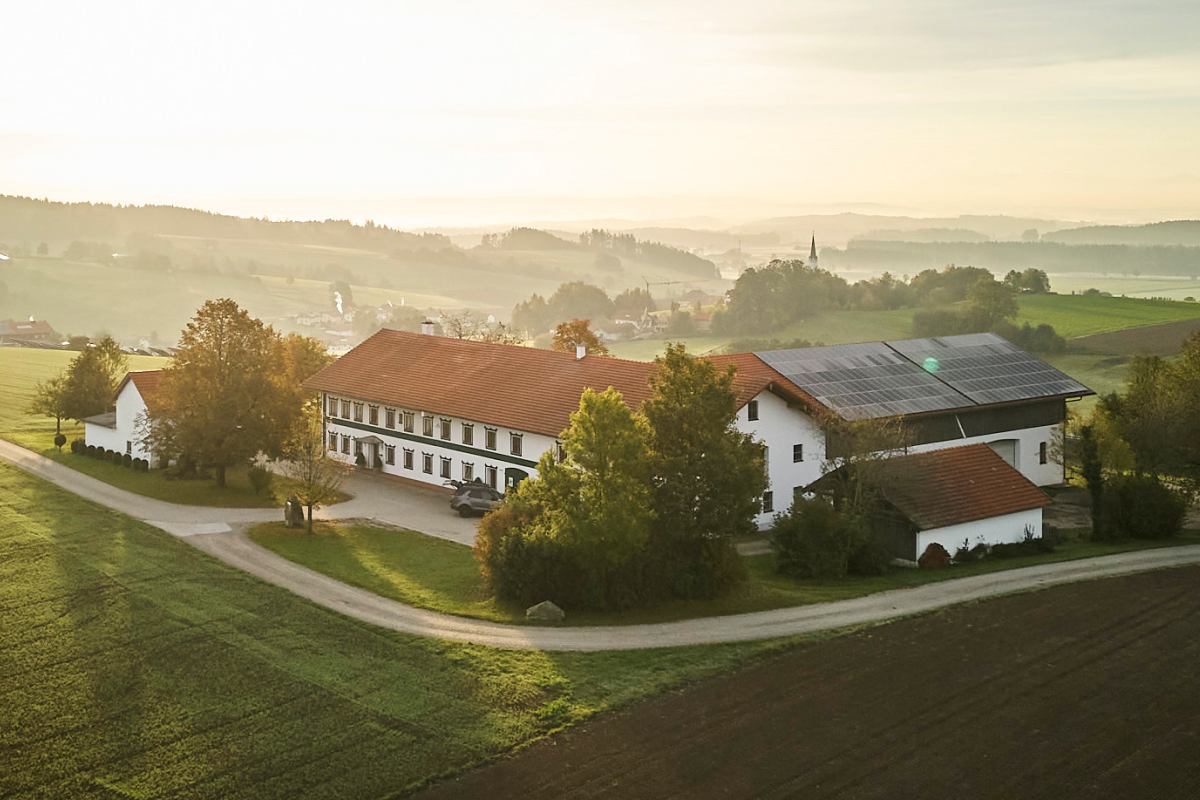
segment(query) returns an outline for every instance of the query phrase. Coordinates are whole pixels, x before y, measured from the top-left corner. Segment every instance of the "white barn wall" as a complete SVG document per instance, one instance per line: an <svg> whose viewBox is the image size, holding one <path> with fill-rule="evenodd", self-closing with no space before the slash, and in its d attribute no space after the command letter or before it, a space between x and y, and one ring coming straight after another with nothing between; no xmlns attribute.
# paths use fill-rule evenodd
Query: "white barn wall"
<svg viewBox="0 0 1200 800"><path fill-rule="evenodd" d="M1006 515L918 532L916 536L916 552L911 556L915 561L931 543L939 543L952 555L966 540L970 547L980 543L990 544L1023 542L1026 528L1032 529L1034 537L1041 537L1043 518L1042 509L1038 508Z"/></svg>
<svg viewBox="0 0 1200 800"><path fill-rule="evenodd" d="M110 428L85 422L85 443L122 454L129 453L133 459L145 459L150 462L151 467L157 467L157 460L139 444L139 426L147 411L146 405L134 382L129 379L116 399L116 428Z"/></svg>
<svg viewBox="0 0 1200 800"><path fill-rule="evenodd" d="M919 445L908 448L907 452L916 453L980 443L989 444L1005 440L1017 440L1017 464L1012 465L1023 475L1038 486L1047 486L1062 483L1064 479L1063 465L1054 459L1052 451L1056 425L1049 425L1030 428ZM1048 451L1047 464L1040 464L1040 446L1042 442L1046 443Z"/></svg>
<svg viewBox="0 0 1200 800"><path fill-rule="evenodd" d="M792 503L794 490L808 485L820 477L824 453L824 435L809 415L788 405L786 401L768 390L762 392L754 398L758 404L758 420L750 420L748 403L737 412L736 427L760 440L768 447L767 459L768 489L773 495L773 511L763 511L756 520L759 529L769 528L775 514L788 511ZM793 461L793 446L797 444L803 444L803 461Z"/></svg>

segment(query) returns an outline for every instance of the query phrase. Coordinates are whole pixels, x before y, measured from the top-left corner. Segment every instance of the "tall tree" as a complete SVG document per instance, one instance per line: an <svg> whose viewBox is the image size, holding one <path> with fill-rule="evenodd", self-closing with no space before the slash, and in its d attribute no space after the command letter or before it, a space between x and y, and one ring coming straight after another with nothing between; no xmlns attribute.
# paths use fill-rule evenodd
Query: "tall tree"
<svg viewBox="0 0 1200 800"><path fill-rule="evenodd" d="M587 355L608 355L608 348L591 329L589 320L575 319L569 322L560 323L555 330L551 344L551 349L560 352L575 353L577 345L585 345Z"/></svg>
<svg viewBox="0 0 1200 800"><path fill-rule="evenodd" d="M312 533L314 509L335 500L349 471L348 465L329 456L325 441L326 433L320 406L309 402L294 426L284 451L284 459L280 464L281 473L292 482L294 495L307 509L307 532Z"/></svg>
<svg viewBox="0 0 1200 800"><path fill-rule="evenodd" d="M84 347L68 366L66 370L64 416L80 421L87 417L105 412L112 403L112 396L119 382L128 370L128 358L110 335Z"/></svg>
<svg viewBox="0 0 1200 800"><path fill-rule="evenodd" d="M653 396L644 402L641 411L650 427L651 473L654 481L655 543L665 551L664 563L669 566L672 592L679 596L713 596L741 577L741 563L736 554L735 535L755 530L754 520L767 485L761 444L736 428L737 397L732 385L736 371L732 365L722 373L707 359L690 359L683 344L669 344L665 353L656 360L657 368L651 380Z"/></svg>
<svg viewBox="0 0 1200 800"><path fill-rule="evenodd" d="M67 377L65 372L37 383L34 388L34 393L30 403L30 412L55 418L56 422L56 438L61 435L61 420L67 417L68 408L66 391Z"/></svg>
<svg viewBox="0 0 1200 800"><path fill-rule="evenodd" d="M279 334L228 299L206 301L183 332L173 361L164 371L157 410L153 410L147 437L155 450L184 456L214 468L217 487L226 486L226 467L246 461L260 451L272 456L280 455L288 434L301 409L301 395L288 372L287 360Z"/></svg>

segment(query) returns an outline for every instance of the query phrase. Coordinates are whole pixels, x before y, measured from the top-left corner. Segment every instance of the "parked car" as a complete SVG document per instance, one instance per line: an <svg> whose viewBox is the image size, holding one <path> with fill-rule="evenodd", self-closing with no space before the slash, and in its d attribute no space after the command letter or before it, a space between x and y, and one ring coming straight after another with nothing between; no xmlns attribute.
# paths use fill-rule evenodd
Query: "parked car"
<svg viewBox="0 0 1200 800"><path fill-rule="evenodd" d="M479 481L465 483L454 482L455 491L450 500L451 509L458 512L461 516L466 517L476 514L482 515L499 505L504 497L497 491Z"/></svg>

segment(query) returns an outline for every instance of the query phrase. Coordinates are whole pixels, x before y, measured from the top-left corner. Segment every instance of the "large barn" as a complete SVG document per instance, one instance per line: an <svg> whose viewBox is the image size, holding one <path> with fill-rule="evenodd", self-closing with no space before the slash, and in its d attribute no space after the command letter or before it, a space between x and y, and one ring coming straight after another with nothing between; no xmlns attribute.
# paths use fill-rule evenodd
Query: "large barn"
<svg viewBox="0 0 1200 800"><path fill-rule="evenodd" d="M903 417L913 453L971 444L985 444L1037 487L1061 483L1064 472L1052 449L1055 428L1065 419L1066 402L1093 393L1086 387L993 334L959 336L745 353L712 357L717 367L737 366L738 427L764 442L769 482L758 524L764 527L825 470L825 436L818 420L830 412L846 419ZM537 458L544 452L556 448L584 389L617 388L634 409L647 397L654 364L382 330L308 380L305 385L323 395L329 451L352 464L361 452L367 464L387 473L439 486L449 480L479 480L503 490L536 473Z"/></svg>

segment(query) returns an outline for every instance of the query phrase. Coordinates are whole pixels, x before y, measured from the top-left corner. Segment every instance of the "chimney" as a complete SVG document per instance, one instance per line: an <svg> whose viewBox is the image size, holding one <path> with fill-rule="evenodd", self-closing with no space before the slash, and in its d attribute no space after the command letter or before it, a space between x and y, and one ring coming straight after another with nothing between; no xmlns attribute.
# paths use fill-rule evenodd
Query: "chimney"
<svg viewBox="0 0 1200 800"><path fill-rule="evenodd" d="M586 344L576 344L576 359L580 360L584 358L586 354Z"/></svg>
<svg viewBox="0 0 1200 800"><path fill-rule="evenodd" d="M423 335L432 336L435 334L435 326L433 322L426 319L421 325L421 332Z"/></svg>

